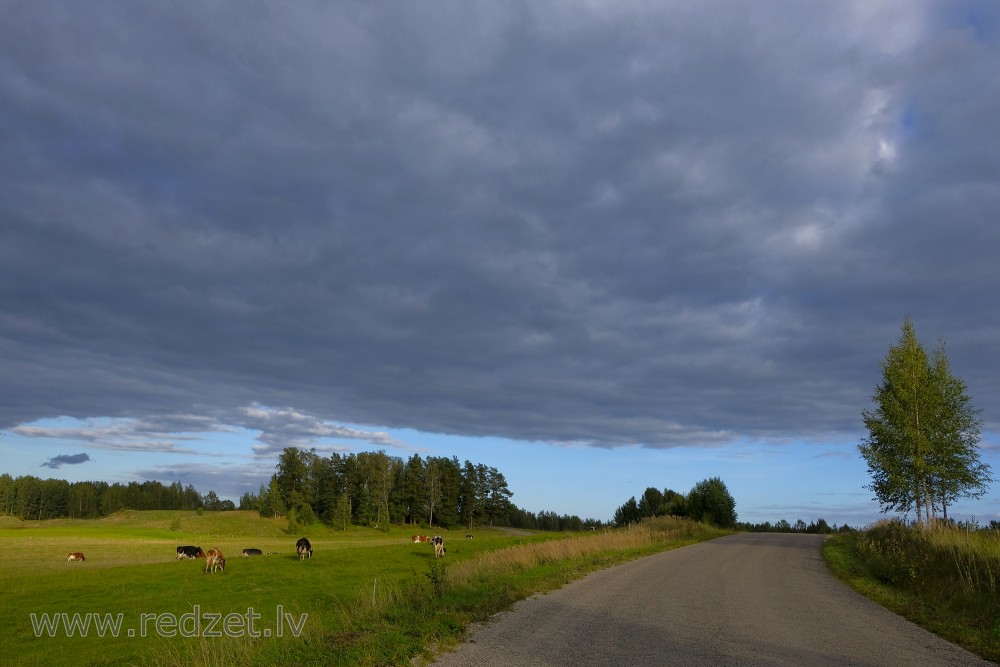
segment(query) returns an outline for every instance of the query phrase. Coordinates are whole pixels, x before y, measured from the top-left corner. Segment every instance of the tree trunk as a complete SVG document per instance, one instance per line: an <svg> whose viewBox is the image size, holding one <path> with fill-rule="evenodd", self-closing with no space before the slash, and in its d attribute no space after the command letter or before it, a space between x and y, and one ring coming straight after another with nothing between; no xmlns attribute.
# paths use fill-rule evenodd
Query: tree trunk
<svg viewBox="0 0 1000 667"><path fill-rule="evenodd" d="M933 505L933 494L928 489L926 479L922 481L925 510L925 517L928 529L929 528L933 527L935 516Z"/></svg>

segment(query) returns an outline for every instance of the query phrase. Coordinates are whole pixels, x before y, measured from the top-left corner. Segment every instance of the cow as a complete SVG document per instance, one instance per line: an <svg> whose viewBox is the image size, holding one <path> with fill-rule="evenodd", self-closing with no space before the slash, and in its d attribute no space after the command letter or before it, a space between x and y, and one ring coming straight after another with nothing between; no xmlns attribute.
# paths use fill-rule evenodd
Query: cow
<svg viewBox="0 0 1000 667"><path fill-rule="evenodd" d="M242 556L245 558L252 556L259 556L263 555L262 550L254 548L247 548L242 550Z"/></svg>
<svg viewBox="0 0 1000 667"><path fill-rule="evenodd" d="M300 538L296 543L296 550L300 561L306 558L311 558L312 556L313 550L308 539L304 538Z"/></svg>
<svg viewBox="0 0 1000 667"><path fill-rule="evenodd" d="M85 561L84 553L80 552L69 552L67 562L79 560L77 561Z"/></svg>
<svg viewBox="0 0 1000 667"><path fill-rule="evenodd" d="M432 540L434 547L435 557L442 557L446 554L446 550L443 544L443 537L437 534Z"/></svg>
<svg viewBox="0 0 1000 667"><path fill-rule="evenodd" d="M469 540L470 539L474 539L474 535L470 534L466 534L465 537L465 539Z"/></svg>
<svg viewBox="0 0 1000 667"><path fill-rule="evenodd" d="M428 536L414 535L412 538L413 543L425 543L430 542L430 538Z"/></svg>
<svg viewBox="0 0 1000 667"><path fill-rule="evenodd" d="M224 571L225 567L225 559L223 553L218 549L210 549L206 554L206 563L204 571L207 573L209 572Z"/></svg>
<svg viewBox="0 0 1000 667"><path fill-rule="evenodd" d="M205 554L200 547L194 546L178 546L176 549L176 556L177 560L188 558L205 558Z"/></svg>

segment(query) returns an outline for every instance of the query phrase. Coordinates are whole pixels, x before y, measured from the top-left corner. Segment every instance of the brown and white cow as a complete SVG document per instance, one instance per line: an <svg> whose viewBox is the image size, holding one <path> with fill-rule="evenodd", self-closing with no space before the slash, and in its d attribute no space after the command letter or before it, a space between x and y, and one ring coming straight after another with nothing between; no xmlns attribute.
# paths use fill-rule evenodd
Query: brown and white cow
<svg viewBox="0 0 1000 667"><path fill-rule="evenodd" d="M430 538L428 536L414 535L412 538L413 543L425 543L430 542Z"/></svg>
<svg viewBox="0 0 1000 667"><path fill-rule="evenodd" d="M446 553L446 550L443 544L443 536L437 535L432 540L434 547L435 557L444 557Z"/></svg>
<svg viewBox="0 0 1000 667"><path fill-rule="evenodd" d="M206 560L205 571L206 573L210 572L214 573L217 571L224 571L225 567L225 559L223 553L218 549L211 549L206 552Z"/></svg>
<svg viewBox="0 0 1000 667"><path fill-rule="evenodd" d="M80 552L69 552L67 562L72 561L85 561L84 553Z"/></svg>

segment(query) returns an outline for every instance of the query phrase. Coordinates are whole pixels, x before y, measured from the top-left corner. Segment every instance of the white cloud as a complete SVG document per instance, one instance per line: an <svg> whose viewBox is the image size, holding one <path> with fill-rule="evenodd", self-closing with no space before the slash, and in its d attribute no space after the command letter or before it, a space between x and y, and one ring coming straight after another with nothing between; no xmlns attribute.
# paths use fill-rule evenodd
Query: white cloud
<svg viewBox="0 0 1000 667"><path fill-rule="evenodd" d="M348 446L329 444L329 440L360 440L375 446L408 449L407 445L397 440L385 432L356 429L328 422L293 408L274 408L256 404L239 409L234 417L241 427L260 432L256 439L261 443L252 447L256 457L272 457L286 447L335 451L346 451Z"/></svg>

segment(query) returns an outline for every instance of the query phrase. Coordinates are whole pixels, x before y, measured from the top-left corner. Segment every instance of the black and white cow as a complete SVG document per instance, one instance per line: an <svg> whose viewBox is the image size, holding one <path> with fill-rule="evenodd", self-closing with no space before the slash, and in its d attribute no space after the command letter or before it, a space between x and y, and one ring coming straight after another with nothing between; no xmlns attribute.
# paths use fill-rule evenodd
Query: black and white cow
<svg viewBox="0 0 1000 667"><path fill-rule="evenodd" d="M300 561L306 558L311 558L312 556L313 550L308 539L304 538L300 538L296 544L296 550Z"/></svg>
<svg viewBox="0 0 1000 667"><path fill-rule="evenodd" d="M435 557L444 557L446 553L446 550L443 544L443 537L439 535L433 537L432 542L434 546Z"/></svg>
<svg viewBox="0 0 1000 667"><path fill-rule="evenodd" d="M204 558L205 555L201 548L196 546L178 546L176 549L176 556L177 560L188 558Z"/></svg>
<svg viewBox="0 0 1000 667"><path fill-rule="evenodd" d="M245 558L252 556L262 556L263 554L262 550L254 548L247 548L242 550L242 556Z"/></svg>

